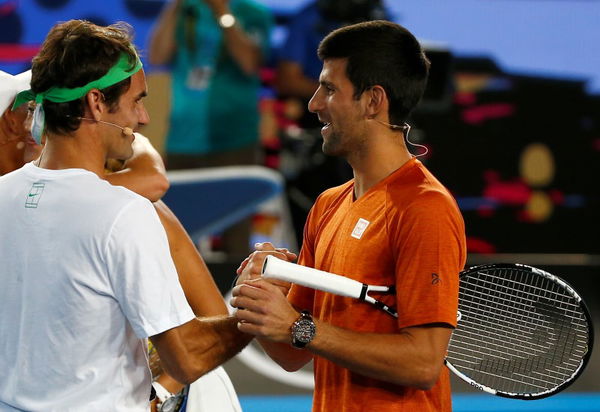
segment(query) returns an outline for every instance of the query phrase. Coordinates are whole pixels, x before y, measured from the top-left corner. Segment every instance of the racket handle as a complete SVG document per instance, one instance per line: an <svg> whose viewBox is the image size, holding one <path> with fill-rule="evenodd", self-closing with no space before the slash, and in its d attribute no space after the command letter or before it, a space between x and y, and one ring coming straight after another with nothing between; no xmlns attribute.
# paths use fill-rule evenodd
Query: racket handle
<svg viewBox="0 0 600 412"><path fill-rule="evenodd" d="M363 284L357 281L342 276L319 270L284 261L271 255L266 257L262 270L262 277L281 280L297 284L303 286L343 296L360 299L363 288Z"/></svg>

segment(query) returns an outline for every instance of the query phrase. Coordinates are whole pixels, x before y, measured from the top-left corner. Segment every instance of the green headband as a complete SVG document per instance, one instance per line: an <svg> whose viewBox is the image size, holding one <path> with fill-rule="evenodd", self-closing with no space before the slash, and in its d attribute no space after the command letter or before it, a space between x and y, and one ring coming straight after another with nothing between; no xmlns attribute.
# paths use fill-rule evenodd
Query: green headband
<svg viewBox="0 0 600 412"><path fill-rule="evenodd" d="M113 85L131 76L137 72L142 68L142 63L136 54L136 63L134 68L130 69L131 66L128 54L122 53L119 59L113 67L102 77L83 86L75 88L67 88L53 87L43 92L36 94L30 90L26 90L18 93L13 106L13 110L28 101L35 100L38 104L45 100L58 103L69 102L80 98L86 95L90 90L95 89L101 90L105 88Z"/></svg>

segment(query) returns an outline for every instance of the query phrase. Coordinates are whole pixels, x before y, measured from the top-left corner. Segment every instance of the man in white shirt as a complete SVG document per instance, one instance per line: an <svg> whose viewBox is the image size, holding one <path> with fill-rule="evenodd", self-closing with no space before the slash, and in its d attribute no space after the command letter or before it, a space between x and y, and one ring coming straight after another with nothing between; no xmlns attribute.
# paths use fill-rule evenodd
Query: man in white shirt
<svg viewBox="0 0 600 412"><path fill-rule="evenodd" d="M150 375L147 363L146 338L150 338L160 354L164 369L181 382L191 382L237 353L251 338L237 331L236 321L225 316L197 320L186 301L168 250L167 238L154 209L149 201L121 187L116 187L101 179L106 158L126 159L132 155L133 130L150 121L141 99L147 94L144 74L126 28L116 26L100 27L84 21L70 21L53 27L33 64L31 90L16 101L36 100L35 130L44 132L47 143L39 160L0 178L0 257L3 267L0 271L0 379L0 410L97 411L149 411Z"/></svg>

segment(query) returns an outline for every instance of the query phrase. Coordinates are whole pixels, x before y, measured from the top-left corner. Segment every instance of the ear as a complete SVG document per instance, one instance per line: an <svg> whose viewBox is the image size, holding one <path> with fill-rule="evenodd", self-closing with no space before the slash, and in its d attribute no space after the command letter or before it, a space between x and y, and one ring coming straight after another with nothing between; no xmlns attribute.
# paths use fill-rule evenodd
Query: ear
<svg viewBox="0 0 600 412"><path fill-rule="evenodd" d="M92 89L86 94L85 98L89 111L89 112L93 119L97 120L101 120L101 114L106 110L106 106L104 102L104 97L102 93L97 89ZM86 111L84 107L84 112Z"/></svg>
<svg viewBox="0 0 600 412"><path fill-rule="evenodd" d="M388 106L388 102L387 95L384 88L379 85L375 85L368 89L365 93L367 97L366 106L366 113L367 117L372 118L377 117L380 113L384 113L387 115Z"/></svg>

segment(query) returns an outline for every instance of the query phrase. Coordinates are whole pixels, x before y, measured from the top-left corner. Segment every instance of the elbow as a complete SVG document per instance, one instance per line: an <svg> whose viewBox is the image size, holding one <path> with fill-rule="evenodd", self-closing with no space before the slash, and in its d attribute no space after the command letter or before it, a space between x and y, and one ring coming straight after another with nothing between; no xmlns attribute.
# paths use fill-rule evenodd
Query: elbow
<svg viewBox="0 0 600 412"><path fill-rule="evenodd" d="M378 375L373 376L384 380L396 385L411 387L420 390L426 391L432 389L437 383L440 377L441 370L441 366L430 361L424 360L410 365L397 363L393 363L394 366L390 365Z"/></svg>
<svg viewBox="0 0 600 412"><path fill-rule="evenodd" d="M139 188L135 191L142 196L154 203L158 201L163 197L170 187L170 183L165 173L157 169L156 170L142 177L147 182L144 186Z"/></svg>
<svg viewBox="0 0 600 412"><path fill-rule="evenodd" d="M153 185L153 189L150 194L149 199L153 202L160 200L165 194L168 190L170 186L170 183L168 179L164 174L160 173L159 175L155 177L155 181Z"/></svg>
<svg viewBox="0 0 600 412"><path fill-rule="evenodd" d="M425 365L415 372L414 387L421 390L429 390L433 388L439 380L441 369L438 365Z"/></svg>
<svg viewBox="0 0 600 412"><path fill-rule="evenodd" d="M301 363L300 365L294 364L289 364L279 363L280 366L287 372L295 372L301 369L303 365Z"/></svg>
<svg viewBox="0 0 600 412"><path fill-rule="evenodd" d="M180 362L178 366L175 370L167 370L167 373L176 380L181 383L186 385L190 384L194 382L214 368L209 365L204 363L186 361L184 362Z"/></svg>
<svg viewBox="0 0 600 412"><path fill-rule="evenodd" d="M310 359L298 358L300 359L294 359L278 358L271 356L272 359L283 369L287 372L295 372L299 370L307 364Z"/></svg>

